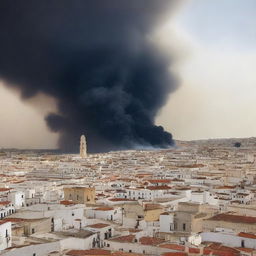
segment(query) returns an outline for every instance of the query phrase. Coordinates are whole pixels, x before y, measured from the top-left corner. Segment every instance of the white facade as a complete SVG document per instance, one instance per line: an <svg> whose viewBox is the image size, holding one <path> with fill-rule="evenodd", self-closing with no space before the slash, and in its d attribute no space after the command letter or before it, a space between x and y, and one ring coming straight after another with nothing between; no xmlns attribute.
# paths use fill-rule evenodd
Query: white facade
<svg viewBox="0 0 256 256"><path fill-rule="evenodd" d="M191 199L189 199L193 202L201 203L203 204L208 203L210 205L218 205L219 202L211 192L207 191L193 191L191 194Z"/></svg>
<svg viewBox="0 0 256 256"><path fill-rule="evenodd" d="M85 205L81 204L66 206L59 204L37 204L26 208L26 211L22 211L14 215L16 216L14 217L21 218L29 219L34 218L51 218L53 227L51 228L55 231L59 231L64 230L71 228L72 228L78 225L82 227L86 225L86 218L84 217L84 213Z"/></svg>
<svg viewBox="0 0 256 256"><path fill-rule="evenodd" d="M0 220L0 251L5 249L9 247L11 247L12 242L11 239L12 235L11 230L11 222L6 222L2 221L2 223Z"/></svg>
<svg viewBox="0 0 256 256"><path fill-rule="evenodd" d="M2 219L14 213L15 212L15 208L11 202L10 201L6 201L4 202L0 202L0 219Z"/></svg>
<svg viewBox="0 0 256 256"><path fill-rule="evenodd" d="M132 189L127 189L127 191L124 196L125 196L129 199L138 200L140 199L151 200L158 198L165 198L172 197L172 194L168 193L171 191L171 188L167 189L168 188L163 189L159 188L160 189L151 188L153 189L144 188L146 189L134 189L130 188Z"/></svg>
<svg viewBox="0 0 256 256"><path fill-rule="evenodd" d="M160 221L159 219L160 225L160 232L164 232L166 233L173 232L174 230L174 215L170 213L166 214L161 214L160 217Z"/></svg>
<svg viewBox="0 0 256 256"><path fill-rule="evenodd" d="M253 238L255 239L239 236L235 234L230 233L214 232L205 232L200 234L201 238L202 236L202 242L207 241L219 243L221 243L227 246L234 247L240 247L251 248L256 249L256 238Z"/></svg>
<svg viewBox="0 0 256 256"><path fill-rule="evenodd" d="M122 217L122 212L121 208L106 208L102 207L104 208L88 209L86 209L86 217L90 218L106 220L117 221L121 221Z"/></svg>
<svg viewBox="0 0 256 256"><path fill-rule="evenodd" d="M16 209L20 209L20 208L25 206L25 193L21 191L11 191L8 195L8 200L12 202L13 206L14 205Z"/></svg>

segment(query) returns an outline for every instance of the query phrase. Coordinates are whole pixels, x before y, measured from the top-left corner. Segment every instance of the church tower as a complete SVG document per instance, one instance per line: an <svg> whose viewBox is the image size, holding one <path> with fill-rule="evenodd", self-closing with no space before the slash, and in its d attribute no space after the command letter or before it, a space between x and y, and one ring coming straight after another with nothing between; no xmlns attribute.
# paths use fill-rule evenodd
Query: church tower
<svg viewBox="0 0 256 256"><path fill-rule="evenodd" d="M87 155L87 148L86 139L84 135L82 135L80 139L80 156L81 158L85 158Z"/></svg>

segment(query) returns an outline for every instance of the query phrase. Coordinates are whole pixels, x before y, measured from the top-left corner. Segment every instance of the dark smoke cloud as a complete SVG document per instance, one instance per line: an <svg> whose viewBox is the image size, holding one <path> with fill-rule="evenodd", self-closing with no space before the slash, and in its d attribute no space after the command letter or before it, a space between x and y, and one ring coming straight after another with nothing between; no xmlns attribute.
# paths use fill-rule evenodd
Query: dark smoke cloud
<svg viewBox="0 0 256 256"><path fill-rule="evenodd" d="M47 123L51 130L60 133L60 148L69 151L77 150L78 141L81 134L86 134L91 152L128 148L139 146L167 147L173 144L172 135L159 126L154 126L154 120L160 108L164 105L169 93L176 88L176 79L168 70L171 64L170 60L150 41L149 36L156 26L164 20L175 6L177 1L171 0L45 0L41 1L31 0L22 1L18 0L0 0L0 77L21 90L24 99L35 96L40 91L56 98L58 105L58 114L49 114L46 118Z"/></svg>

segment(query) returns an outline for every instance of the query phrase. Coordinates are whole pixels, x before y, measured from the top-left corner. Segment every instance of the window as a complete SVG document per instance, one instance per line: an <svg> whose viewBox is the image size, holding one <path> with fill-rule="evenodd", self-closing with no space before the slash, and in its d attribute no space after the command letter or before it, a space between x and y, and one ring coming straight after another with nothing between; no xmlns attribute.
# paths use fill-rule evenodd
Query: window
<svg viewBox="0 0 256 256"><path fill-rule="evenodd" d="M132 253L132 250L129 250L129 253Z"/></svg>
<svg viewBox="0 0 256 256"><path fill-rule="evenodd" d="M35 233L35 229L33 227L31 232L32 232L33 235Z"/></svg>
<svg viewBox="0 0 256 256"><path fill-rule="evenodd" d="M245 241L243 239L241 242L241 247L244 248L245 246Z"/></svg>
<svg viewBox="0 0 256 256"><path fill-rule="evenodd" d="M187 224L183 223L183 231L187 230L186 229L186 225Z"/></svg>
<svg viewBox="0 0 256 256"><path fill-rule="evenodd" d="M74 213L72 211L72 216L74 216Z"/></svg>
<svg viewBox="0 0 256 256"><path fill-rule="evenodd" d="M33 253L33 256L36 256L36 253Z"/></svg>

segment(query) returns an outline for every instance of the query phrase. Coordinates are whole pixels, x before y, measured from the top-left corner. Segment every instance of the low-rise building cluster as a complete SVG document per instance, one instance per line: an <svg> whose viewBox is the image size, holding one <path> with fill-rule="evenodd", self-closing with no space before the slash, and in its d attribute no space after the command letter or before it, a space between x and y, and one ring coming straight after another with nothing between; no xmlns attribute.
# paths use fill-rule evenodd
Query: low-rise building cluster
<svg viewBox="0 0 256 256"><path fill-rule="evenodd" d="M256 138L239 139L239 147L236 139L227 139L184 142L179 140L175 148L166 149L117 151L99 154L86 154L82 157L74 154L60 154L58 152L42 151L0 150L0 255L9 256L62 256L93 255L134 256L139 255L184 256L214 255L219 256L256 256Z"/></svg>

